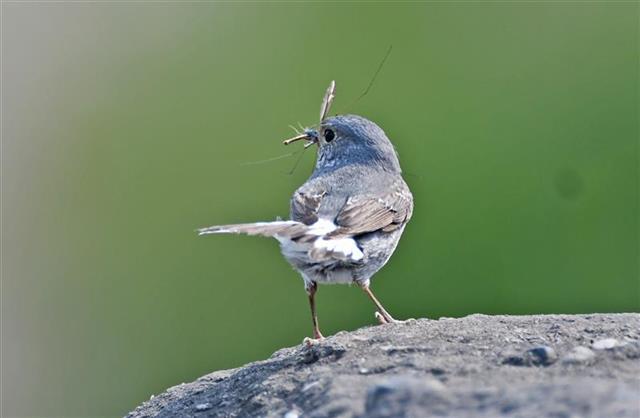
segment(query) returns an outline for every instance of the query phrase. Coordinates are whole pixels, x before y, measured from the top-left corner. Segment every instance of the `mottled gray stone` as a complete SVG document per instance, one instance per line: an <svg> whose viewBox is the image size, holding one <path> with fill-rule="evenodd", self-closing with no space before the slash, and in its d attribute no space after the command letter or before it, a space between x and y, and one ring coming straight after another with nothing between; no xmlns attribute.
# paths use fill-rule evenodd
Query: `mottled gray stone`
<svg viewBox="0 0 640 418"><path fill-rule="evenodd" d="M351 417L355 418L492 417L586 417L637 418L640 414L640 314L593 314L584 315L500 316L473 315L463 318L420 319L406 323L369 327L350 332L342 332L310 347L303 345L279 350L266 360L253 363L237 369L215 372L190 383L173 387L145 402L129 414L127 418L261 417ZM199 404L211 407L199 409Z"/></svg>
<svg viewBox="0 0 640 418"><path fill-rule="evenodd" d="M617 340L613 338L604 338L606 339L601 339L596 341L592 344L592 348L595 350L603 350L612 349L622 344Z"/></svg>
<svg viewBox="0 0 640 418"><path fill-rule="evenodd" d="M595 353L587 347L581 346L576 346L563 357L562 362L565 364L575 364L588 363L592 362L595 358Z"/></svg>

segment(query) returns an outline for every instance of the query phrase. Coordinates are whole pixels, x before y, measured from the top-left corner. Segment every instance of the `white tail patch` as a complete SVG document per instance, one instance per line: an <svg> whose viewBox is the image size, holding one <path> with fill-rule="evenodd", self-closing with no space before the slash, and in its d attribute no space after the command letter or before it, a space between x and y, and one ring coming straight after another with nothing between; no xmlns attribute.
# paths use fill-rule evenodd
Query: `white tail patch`
<svg viewBox="0 0 640 418"><path fill-rule="evenodd" d="M321 254L326 254L341 259L353 261L359 261L363 259L364 255L353 238L328 239L320 238L313 242L314 249L310 253L321 255Z"/></svg>
<svg viewBox="0 0 640 418"><path fill-rule="evenodd" d="M315 255L323 258L328 256L331 258L338 258L346 260L355 261L361 260L364 256L354 239L348 237L329 239L325 239L324 237L338 228L333 222L326 219L318 219L317 222L310 226L310 233L320 238L313 242L313 250L312 248L309 255Z"/></svg>
<svg viewBox="0 0 640 418"><path fill-rule="evenodd" d="M337 226L332 222L328 220L324 219L318 219L314 224L310 225L309 230L310 234L319 236L323 236L337 229Z"/></svg>

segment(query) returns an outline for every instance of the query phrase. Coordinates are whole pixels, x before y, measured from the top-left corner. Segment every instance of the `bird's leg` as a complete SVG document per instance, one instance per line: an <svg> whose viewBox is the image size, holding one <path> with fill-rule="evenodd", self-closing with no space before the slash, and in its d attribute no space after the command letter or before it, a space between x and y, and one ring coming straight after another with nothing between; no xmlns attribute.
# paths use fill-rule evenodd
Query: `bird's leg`
<svg viewBox="0 0 640 418"><path fill-rule="evenodd" d="M314 339L319 340L324 339L324 337L320 331L317 316L315 304L315 294L317 290L317 282L312 282L307 286L305 288L308 295L310 307L312 318Z"/></svg>
<svg viewBox="0 0 640 418"><path fill-rule="evenodd" d="M381 324L390 323L396 323L401 322L394 319L385 309L382 305L377 299L369 287L369 284L365 282L366 283L358 283L362 289L369 297L373 302L377 308L376 317Z"/></svg>

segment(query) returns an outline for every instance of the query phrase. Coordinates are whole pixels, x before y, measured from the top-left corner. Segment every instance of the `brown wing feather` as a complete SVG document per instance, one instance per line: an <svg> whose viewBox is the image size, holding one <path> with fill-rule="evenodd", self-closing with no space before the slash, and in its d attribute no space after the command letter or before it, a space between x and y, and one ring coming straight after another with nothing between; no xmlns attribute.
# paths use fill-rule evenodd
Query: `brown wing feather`
<svg viewBox="0 0 640 418"><path fill-rule="evenodd" d="M357 235L369 232L380 230L387 232L395 230L405 224L410 218L412 214L413 202L411 194L406 190L400 189L392 192L382 197L374 198L365 198L357 197L348 199L345 205L336 218L336 223L339 227L332 235Z"/></svg>
<svg viewBox="0 0 640 418"><path fill-rule="evenodd" d="M314 223L318 220L318 211L325 193L325 192L314 194L301 192L297 191L293 196L291 202L291 216L293 220L304 223L306 225L310 225Z"/></svg>

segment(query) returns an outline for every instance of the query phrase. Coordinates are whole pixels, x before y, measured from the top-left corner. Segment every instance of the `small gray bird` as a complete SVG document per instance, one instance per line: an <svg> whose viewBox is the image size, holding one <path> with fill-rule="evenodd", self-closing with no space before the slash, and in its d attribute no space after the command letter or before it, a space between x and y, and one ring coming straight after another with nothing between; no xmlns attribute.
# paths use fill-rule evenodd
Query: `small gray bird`
<svg viewBox="0 0 640 418"><path fill-rule="evenodd" d="M376 318L382 323L398 322L388 313L370 290L370 279L388 260L394 251L406 224L412 216L413 197L401 174L400 164L393 146L381 128L374 123L360 116L352 115L327 116L335 94L335 82L332 82L326 92L321 107L319 125L283 142L287 144L300 140L306 140L305 148L316 143L318 148L315 168L309 179L292 195L290 206L290 220L214 226L199 229L199 234L240 233L273 237L279 241L284 258L302 275L311 308L314 339L323 339L318 323L314 297L319 283L355 283L363 289L376 306Z"/></svg>

